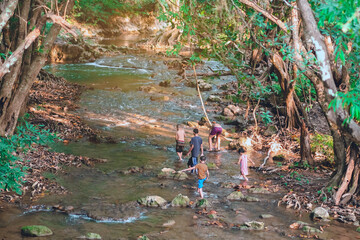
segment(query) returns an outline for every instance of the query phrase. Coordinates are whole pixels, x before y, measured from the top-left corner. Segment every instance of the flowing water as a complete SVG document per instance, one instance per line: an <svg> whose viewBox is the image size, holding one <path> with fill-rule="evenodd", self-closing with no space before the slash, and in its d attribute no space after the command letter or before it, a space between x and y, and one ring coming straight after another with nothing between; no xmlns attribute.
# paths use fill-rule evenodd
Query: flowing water
<svg viewBox="0 0 360 240"><path fill-rule="evenodd" d="M191 186L196 186L195 176L190 176L190 180L180 181L158 179L156 176L162 167L170 167L178 170L186 167L186 162L178 162L174 147L175 124L187 121L199 120L203 114L195 89L184 86L183 82L176 81L176 71L170 70L162 63L164 59L151 55L122 55L100 59L93 63L57 65L48 66L47 70L70 81L85 85L90 88L82 94L79 104L78 114L93 127L98 128L104 135L113 137L118 143L114 144L104 143L97 144L84 141L73 142L65 146L60 143L52 147L57 151L97 158L108 159L107 163L98 163L95 167L67 168L64 174L53 177L72 193L65 195L50 195L40 199L27 209L11 208L0 212L0 239L21 239L20 228L26 225L46 225L54 231L54 235L47 239L74 239L89 232L96 232L106 239L135 239L139 236L145 234L151 239L289 239L289 235L300 235L300 230L290 230L289 225L295 221L301 220L309 223L313 226L319 227L317 223L311 222L308 215L298 216L295 211L279 207L277 203L283 193L276 193L268 195L255 194L262 202L228 202L225 197L233 191L219 186L224 182L240 183L238 166L234 164L238 159L237 153L223 150L217 153L207 153L208 162L214 162L220 169L210 171L210 178L204 185L205 196L212 204L212 208L228 222L237 223L254 220L265 222L266 231L241 231L229 228L224 229L214 226L206 226L210 219L205 217L193 218L199 209L187 208L148 209L129 203L148 195L158 195L170 201L179 193L186 195L194 202L199 196ZM325 239L353 239L358 236L354 226L332 223L321 237ZM74 206L74 214L67 214L51 211L51 205ZM144 167L144 172L125 175L120 172L132 166ZM250 185L264 180L264 176L250 170ZM150 93L139 91L139 87L155 86L158 93ZM158 87L159 81L172 79L172 86L168 88ZM152 101L150 97L168 95L169 101ZM176 224L167 229L161 226L169 220L175 220ZM207 147L206 137L208 130L200 128L205 147ZM214 85L232 80L232 78L211 80ZM272 214L275 218L260 220L259 214ZM252 154L252 158L259 164L262 154ZM214 69L220 66L215 62L207 62ZM187 128L187 139L191 138L191 129Z"/></svg>

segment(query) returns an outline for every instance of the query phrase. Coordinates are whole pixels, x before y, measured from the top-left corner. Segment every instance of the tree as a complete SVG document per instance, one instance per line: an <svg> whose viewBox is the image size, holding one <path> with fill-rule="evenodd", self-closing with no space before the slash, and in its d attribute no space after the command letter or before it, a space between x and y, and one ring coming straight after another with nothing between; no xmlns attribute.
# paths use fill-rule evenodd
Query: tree
<svg viewBox="0 0 360 240"><path fill-rule="evenodd" d="M318 23L315 19L311 6L307 0L298 0L298 7L301 13L305 26L307 42L311 44L316 57L317 63L319 68L317 72L313 72L305 68L301 58L297 57L297 65L312 82L317 92L317 98L324 112L334 140L334 148L335 160L337 167L329 184L330 187L338 187L333 197L334 203L337 205L341 203L345 204L350 200L352 195L358 192L359 170L358 145L360 142L360 126L352 117L358 118L358 109L354 106L350 106L350 115L348 111L349 109L346 104L340 105L335 104L334 108L330 105L340 91L342 84L346 86L342 89L346 91L350 88L348 71L350 66L345 64L345 57L341 51L343 50L336 45L338 58L332 58L333 50L333 46L328 38L327 43L322 39L326 39L319 30ZM358 32L349 36L341 34L339 31L329 37L339 38L338 33L347 42L336 41L350 53L348 45L352 40L358 43ZM349 9L349 4L354 4L355 8L353 8L354 14L358 14L358 1L340 1L336 3L332 2L333 6L337 4L340 9ZM358 27L360 22L356 19L350 19L345 23L353 24ZM337 64L340 64L343 72L341 75L337 73ZM342 198L345 193L349 193L348 197ZM329 22L329 24L340 26L340 25ZM341 64L336 61L341 59ZM358 49L353 50L358 53ZM356 95L352 97L359 98Z"/></svg>
<svg viewBox="0 0 360 240"><path fill-rule="evenodd" d="M61 28L71 33L70 25L62 18L70 12L74 4L74 0L50 1L26 0L20 2L12 0L3 2L3 11L0 18L0 27L5 26L2 30L2 36L1 55L4 59L0 67L0 76L1 80L0 87L0 136L6 136L11 135L15 130L20 111L25 102L30 89L39 72L46 62L48 54Z"/></svg>

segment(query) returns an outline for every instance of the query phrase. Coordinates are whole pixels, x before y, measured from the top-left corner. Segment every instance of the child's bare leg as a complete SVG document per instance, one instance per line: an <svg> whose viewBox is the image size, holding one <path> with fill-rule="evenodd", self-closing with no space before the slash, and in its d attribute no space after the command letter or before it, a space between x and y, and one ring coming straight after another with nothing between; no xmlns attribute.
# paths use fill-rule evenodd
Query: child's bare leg
<svg viewBox="0 0 360 240"><path fill-rule="evenodd" d="M244 177L245 181L248 181L248 177L247 179L246 175L241 175Z"/></svg>
<svg viewBox="0 0 360 240"><path fill-rule="evenodd" d="M214 147L219 150L220 150L220 136L218 135L216 135L216 141L217 147Z"/></svg>
<svg viewBox="0 0 360 240"><path fill-rule="evenodd" d="M241 174L245 180L246 181L248 181L248 179L245 174L244 175L242 171L241 170Z"/></svg>
<svg viewBox="0 0 360 240"><path fill-rule="evenodd" d="M177 152L177 154L179 158L179 160L182 160L182 152Z"/></svg>
<svg viewBox="0 0 360 240"><path fill-rule="evenodd" d="M212 138L215 137L210 135L208 139L209 145L209 151L211 151L213 147L212 146Z"/></svg>
<svg viewBox="0 0 360 240"><path fill-rule="evenodd" d="M202 188L199 188L199 191L201 199L203 199L203 193Z"/></svg>

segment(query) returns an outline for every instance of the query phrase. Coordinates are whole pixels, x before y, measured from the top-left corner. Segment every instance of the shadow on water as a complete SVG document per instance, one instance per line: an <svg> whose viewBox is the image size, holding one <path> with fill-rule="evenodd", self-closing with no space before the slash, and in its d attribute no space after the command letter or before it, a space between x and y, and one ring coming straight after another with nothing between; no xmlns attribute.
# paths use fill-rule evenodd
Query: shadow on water
<svg viewBox="0 0 360 240"><path fill-rule="evenodd" d="M140 235L146 234L153 239L289 239L288 234L300 234L289 229L289 225L295 221L300 220L311 223L307 215L297 216L295 212L277 206L281 193L257 196L262 202L230 202L225 199L233 190L220 187L223 182L240 183L238 166L234 164L239 156L234 152L228 151L207 154L208 162L216 164L219 169L210 171L210 177L204 188L206 198L210 200L212 206L222 218L231 223L241 223L252 220L264 221L268 231L241 231L213 226L207 226L211 220L205 217L193 218L197 210L190 208L147 209L130 204L139 198L149 195L158 195L170 201L179 193L187 195L193 202L199 197L194 188L196 180L194 175L184 181L158 179L156 175L164 167L170 167L178 170L186 167L186 162L179 162L174 151L174 141L175 125L180 122L198 120L203 115L194 89L187 88L182 82L173 85L162 92L170 97L170 101L154 101L150 99L153 94L137 90L144 85L152 85L159 89L158 85L160 81L174 78L175 72L168 70L161 60L152 56L124 55L115 57L99 59L95 63L56 65L47 66L47 70L67 79L93 88L88 90L81 96L79 114L92 126L117 140L116 144L96 144L84 141L73 142L65 146L59 143L53 147L55 151L60 151L72 154L107 159L106 163L98 164L94 167L67 168L64 173L54 177L71 193L62 196L52 195L46 196L33 204L38 206L25 212L14 207L0 213L0 237L6 239L22 239L19 230L23 225L41 224L49 227L55 232L51 239L73 239L88 232L97 232L105 239L134 239ZM345 239L357 236L353 228L335 224L326 232L325 239ZM51 210L55 204L63 206L73 206L75 210L71 215ZM250 185L260 181L263 177L250 169ZM144 172L131 174L121 173L132 166L142 167ZM165 228L161 225L171 219L175 220L176 224L170 228ZM259 214L272 214L275 218L260 220ZM200 128L205 147L208 130ZM191 129L187 128L187 140L192 136ZM262 156L252 156L259 163Z"/></svg>

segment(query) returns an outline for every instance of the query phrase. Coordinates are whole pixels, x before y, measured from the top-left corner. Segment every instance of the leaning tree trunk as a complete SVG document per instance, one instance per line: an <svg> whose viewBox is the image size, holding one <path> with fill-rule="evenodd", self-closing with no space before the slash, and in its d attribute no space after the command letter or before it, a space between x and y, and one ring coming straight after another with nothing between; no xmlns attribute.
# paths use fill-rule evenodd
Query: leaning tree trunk
<svg viewBox="0 0 360 240"><path fill-rule="evenodd" d="M313 44L319 68L319 74L312 72L304 66L302 59L298 56L296 57L297 65L312 82L316 90L319 104L324 112L333 137L334 152L336 165L336 170L328 186L336 186L338 189L334 197L334 202L337 206L346 193L353 194L357 192L354 188L358 188L359 171L355 164L357 156L354 152L358 151L358 146L360 143L360 127L357 122L351 120L345 125L342 124L349 115L346 110L341 106L337 109L328 108L330 102L334 99L337 89L326 45L319 30L310 6L307 0L298 0L298 7L301 13L305 28L307 41ZM348 162L346 157L348 152L349 155ZM341 203L345 204L345 200ZM353 183L351 186L349 183Z"/></svg>
<svg viewBox="0 0 360 240"><path fill-rule="evenodd" d="M16 49L11 56L7 58L4 64L0 68L0 75L2 78L0 89L0 136L12 134L16 126L21 108L24 103L32 85L41 69L45 65L48 54L59 32L62 27L68 27L67 23L59 16L48 13L41 16L36 10L33 12L35 5L31 5L38 1L24 0L22 3L20 22L26 20L28 23L28 15L32 16L29 22L29 25L20 23L17 32L18 37ZM74 4L73 0L64 2L60 10L62 16L70 12ZM54 23L47 34L45 35L43 27L49 17ZM43 32L44 37L41 41L41 46L30 47L41 33ZM41 51L30 51L30 49L36 49L40 47ZM26 32L30 32L25 38ZM26 53L26 58L22 57ZM36 26L34 30L32 26ZM24 51L29 48L27 52Z"/></svg>

